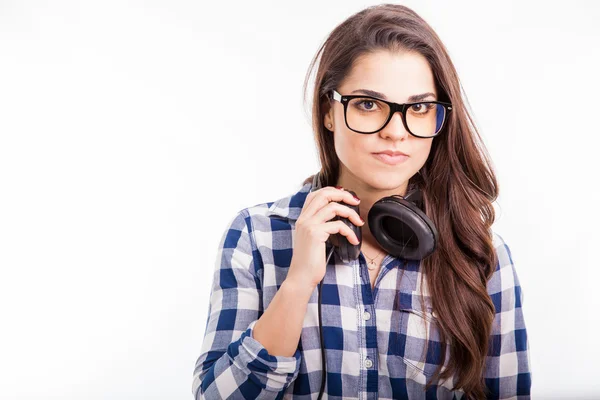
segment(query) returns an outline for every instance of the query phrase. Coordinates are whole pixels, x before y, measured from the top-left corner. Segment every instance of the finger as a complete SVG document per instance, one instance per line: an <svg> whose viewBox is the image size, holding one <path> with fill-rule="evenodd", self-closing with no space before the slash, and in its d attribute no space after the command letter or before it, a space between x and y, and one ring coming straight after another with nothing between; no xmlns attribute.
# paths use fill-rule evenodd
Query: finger
<svg viewBox="0 0 600 400"><path fill-rule="evenodd" d="M305 204L301 213L305 218L310 218L315 215L318 211L332 201L334 202L343 201L349 204L355 205L359 203L352 194L347 191L333 187L325 187L314 192L314 196L312 200L309 204Z"/></svg>
<svg viewBox="0 0 600 400"><path fill-rule="evenodd" d="M313 219L318 223L324 223L332 219L337 215L347 218L353 223L357 226L361 226L365 224L361 219L359 214L353 209L347 205L335 202L331 202L324 207L315 214L311 219Z"/></svg>
<svg viewBox="0 0 600 400"><path fill-rule="evenodd" d="M303 208L307 208L312 201L314 200L315 196L318 196L325 189L331 188L331 186L326 186L313 191L309 192L304 203ZM337 186L333 188L335 189L343 191L345 190L341 187Z"/></svg>
<svg viewBox="0 0 600 400"><path fill-rule="evenodd" d="M346 192L344 191L346 190L339 186L325 186L327 187L323 187L311 192L308 194L305 202L304 207L306 207L314 200L315 196L322 194L324 190L331 190L332 188L339 191Z"/></svg>
<svg viewBox="0 0 600 400"><path fill-rule="evenodd" d="M355 245L361 244L354 231L347 225L342 221L336 220L338 221L333 221L325 223L322 226L327 233L331 235L339 233L346 237L349 242Z"/></svg>

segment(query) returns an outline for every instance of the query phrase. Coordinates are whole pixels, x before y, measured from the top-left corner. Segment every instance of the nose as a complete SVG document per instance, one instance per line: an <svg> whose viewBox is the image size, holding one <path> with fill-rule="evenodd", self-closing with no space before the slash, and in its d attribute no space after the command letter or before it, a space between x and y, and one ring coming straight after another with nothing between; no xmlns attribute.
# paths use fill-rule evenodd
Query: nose
<svg viewBox="0 0 600 400"><path fill-rule="evenodd" d="M399 112L395 112L388 123L380 132L380 136L385 139L389 138L393 140L403 140L407 138L410 134L404 125L402 118L402 114Z"/></svg>

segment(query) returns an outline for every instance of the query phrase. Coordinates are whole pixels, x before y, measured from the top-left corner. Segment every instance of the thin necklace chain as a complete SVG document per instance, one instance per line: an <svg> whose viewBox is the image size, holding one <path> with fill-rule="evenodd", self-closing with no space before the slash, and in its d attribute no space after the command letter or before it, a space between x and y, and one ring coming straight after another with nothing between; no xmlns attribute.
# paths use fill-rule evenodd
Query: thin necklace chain
<svg viewBox="0 0 600 400"><path fill-rule="evenodd" d="M363 253L368 258L371 260L367 263L367 268L370 270L372 270L376 268L375 263L375 259L379 257L379 256L382 252L379 253L375 258L371 258L365 254L364 250ZM371 267L369 267L369 264L374 265Z"/></svg>

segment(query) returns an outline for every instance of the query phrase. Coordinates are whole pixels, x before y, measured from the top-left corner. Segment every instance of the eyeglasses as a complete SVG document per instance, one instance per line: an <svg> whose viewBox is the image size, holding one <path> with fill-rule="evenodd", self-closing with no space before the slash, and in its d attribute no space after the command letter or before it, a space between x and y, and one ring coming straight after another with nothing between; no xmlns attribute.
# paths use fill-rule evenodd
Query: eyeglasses
<svg viewBox="0 0 600 400"><path fill-rule="evenodd" d="M345 123L349 129L362 134L371 134L382 130L389 122L395 112L401 112L403 124L409 133L420 138L429 138L434 137L440 133L447 119L447 115L452 109L452 104L447 102L429 101L400 104L365 95L351 95L343 96L334 89L331 98L343 104L344 108Z"/></svg>

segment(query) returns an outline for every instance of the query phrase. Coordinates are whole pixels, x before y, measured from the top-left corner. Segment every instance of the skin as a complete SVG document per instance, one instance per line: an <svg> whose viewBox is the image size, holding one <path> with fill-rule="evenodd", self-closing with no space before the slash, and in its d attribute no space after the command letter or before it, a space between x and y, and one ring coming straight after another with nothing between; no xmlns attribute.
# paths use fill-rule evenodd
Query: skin
<svg viewBox="0 0 600 400"><path fill-rule="evenodd" d="M333 99L324 116L324 126L333 125L329 130L333 131L336 153L340 161L340 175L336 185L354 191L360 199L360 216L366 222L362 227L362 240L361 251L370 259L374 258L378 267L370 272L372 288L380 268L380 263L386 253L379 245L373 236L368 225L368 213L372 205L383 197L395 194L405 195L409 179L420 170L429 156L433 138L419 138L410 134L403 125L400 113L395 113L385 128L373 134L360 134L349 129L345 124L343 104ZM336 89L341 95L350 95L352 91L359 89L369 89L386 94L387 100L399 103L408 102L408 96L430 92L436 95L423 100L437 100L437 94L431 69L425 58L418 53L404 52L400 53L381 50L357 59L348 76ZM397 165L388 165L375 158L372 153L382 151L388 149L400 150L410 156L407 160Z"/></svg>

